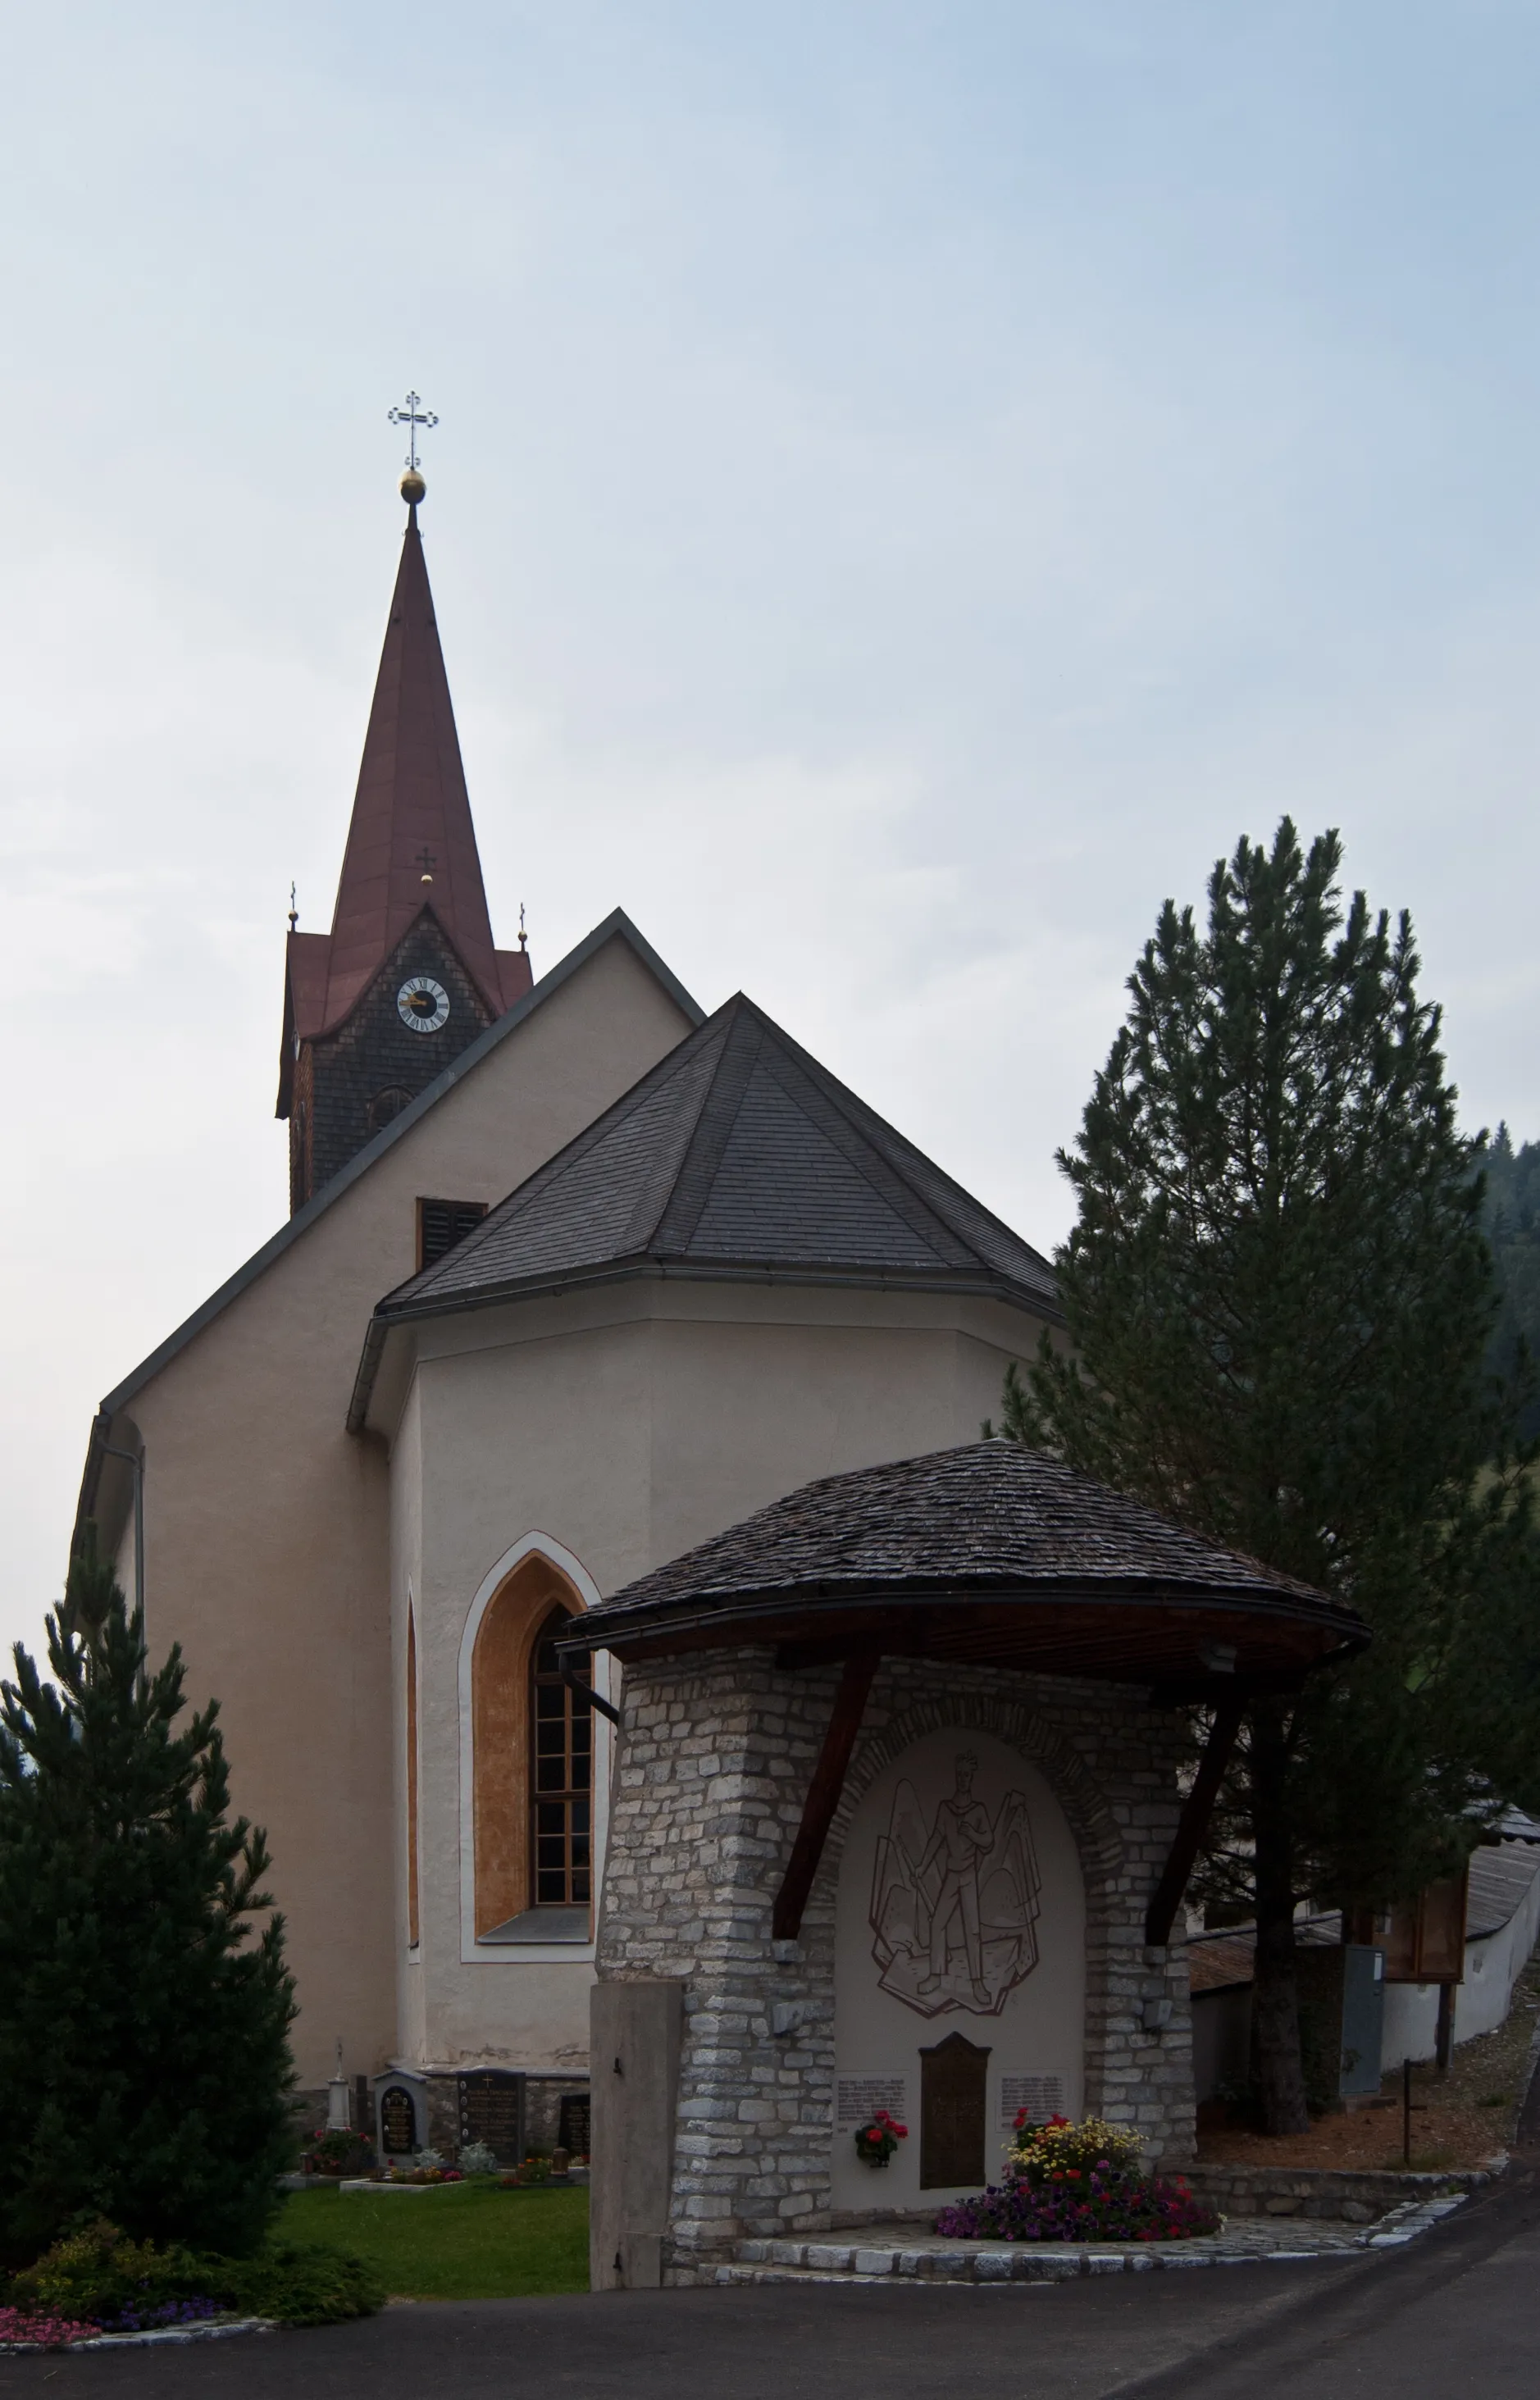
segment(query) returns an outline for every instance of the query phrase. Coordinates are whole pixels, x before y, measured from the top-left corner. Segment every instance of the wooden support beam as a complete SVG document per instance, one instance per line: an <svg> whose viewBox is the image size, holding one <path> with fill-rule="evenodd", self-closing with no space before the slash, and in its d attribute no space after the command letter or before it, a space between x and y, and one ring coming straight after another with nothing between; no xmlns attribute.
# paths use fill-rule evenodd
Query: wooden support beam
<svg viewBox="0 0 1540 2400"><path fill-rule="evenodd" d="M879 1659L875 1646L852 1654L845 1662L823 1747L811 1780L799 1827L772 1913L772 1937L777 1940L795 1940L839 1798Z"/></svg>
<svg viewBox="0 0 1540 2400"><path fill-rule="evenodd" d="M1151 1947L1165 1946L1206 1829L1251 1695L1248 1688L1239 1688L1219 1699L1211 1729L1192 1788L1184 1801L1172 1846L1146 1915L1145 1942Z"/></svg>

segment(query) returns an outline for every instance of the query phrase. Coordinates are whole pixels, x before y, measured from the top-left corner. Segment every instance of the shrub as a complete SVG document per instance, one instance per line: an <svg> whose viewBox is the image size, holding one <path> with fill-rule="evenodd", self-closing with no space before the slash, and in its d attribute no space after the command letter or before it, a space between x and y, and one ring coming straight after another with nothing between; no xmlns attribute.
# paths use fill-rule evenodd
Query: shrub
<svg viewBox="0 0 1540 2400"><path fill-rule="evenodd" d="M139 1610L129 1613L107 1569L90 1552L73 1562L66 1604L48 1618L49 1684L20 1644L15 1650L15 1682L0 1685L0 2082L10 2109L0 2161L0 2264L22 2264L82 2217L99 2213L143 2240L197 2240L236 2254L257 2246L279 2204L277 2178L295 2155L286 2097L293 2078L286 2039L293 2005L279 1916L253 1939L252 1918L269 1906L260 1884L269 1863L261 1834L227 1813L228 1776L212 1703L182 1725L184 1670L176 1649L152 1671Z"/></svg>
<svg viewBox="0 0 1540 2400"><path fill-rule="evenodd" d="M302 2162L306 2171L314 2174L340 2176L365 2175L374 2164L373 2146L366 2137L351 2130L320 2128L311 2136Z"/></svg>
<svg viewBox="0 0 1540 2400"><path fill-rule="evenodd" d="M249 2258L235 2259L198 2253L183 2246L133 2242L103 2219L57 2242L42 2258L13 2279L9 2297L27 2316L85 2325L87 2330L138 2330L155 2325L194 2322L227 2309L303 2326L369 2314L383 2305L385 2293L362 2260L346 2253L271 2243Z"/></svg>
<svg viewBox="0 0 1540 2400"><path fill-rule="evenodd" d="M498 2161L496 2154L489 2145L483 2142L471 2142L461 2147L458 2155L458 2164L463 2174L469 2175L490 2175L498 2173Z"/></svg>
<svg viewBox="0 0 1540 2400"><path fill-rule="evenodd" d="M229 2304L250 2313L296 2326L320 2325L371 2314L383 2307L387 2292L372 2268L353 2254L274 2241L250 2259L225 2262L224 2290Z"/></svg>
<svg viewBox="0 0 1540 2400"><path fill-rule="evenodd" d="M131 2310L147 2310L210 2294L207 2263L183 2246L135 2243L106 2219L98 2219L60 2240L33 2265L13 2278L10 2296L20 2306L100 2324Z"/></svg>

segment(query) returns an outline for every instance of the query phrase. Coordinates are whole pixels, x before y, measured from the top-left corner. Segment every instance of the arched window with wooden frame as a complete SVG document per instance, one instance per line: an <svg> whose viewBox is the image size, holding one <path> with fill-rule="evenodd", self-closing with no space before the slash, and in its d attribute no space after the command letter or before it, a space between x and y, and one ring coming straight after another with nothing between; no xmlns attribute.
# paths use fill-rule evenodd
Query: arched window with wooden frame
<svg viewBox="0 0 1540 2400"><path fill-rule="evenodd" d="M565 1575L543 1554L535 1550L525 1557L490 1597L476 1628L470 1657L470 1713L474 1939L477 1944L588 1941L591 1930L593 1814L593 1717L585 1691L574 1694L562 1681L554 1643L564 1623L581 1611L582 1600Z"/></svg>

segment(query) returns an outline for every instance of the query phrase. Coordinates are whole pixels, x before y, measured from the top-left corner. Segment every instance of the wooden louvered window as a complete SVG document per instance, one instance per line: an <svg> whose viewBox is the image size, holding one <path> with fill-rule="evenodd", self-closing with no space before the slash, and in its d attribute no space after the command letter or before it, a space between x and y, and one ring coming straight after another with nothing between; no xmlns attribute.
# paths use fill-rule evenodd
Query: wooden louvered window
<svg viewBox="0 0 1540 2400"><path fill-rule="evenodd" d="M569 1613L559 1606L551 1612L538 1632L531 1660L530 1695L531 1834L531 1902L534 1906L585 1907L591 1900L593 1719L587 1687L587 1662L578 1671L583 1687L575 1689L562 1679L555 1644L569 1620Z"/></svg>
<svg viewBox="0 0 1540 2400"><path fill-rule="evenodd" d="M419 1272L444 1256L479 1224L488 1211L485 1203L419 1198L417 1202L417 1266Z"/></svg>

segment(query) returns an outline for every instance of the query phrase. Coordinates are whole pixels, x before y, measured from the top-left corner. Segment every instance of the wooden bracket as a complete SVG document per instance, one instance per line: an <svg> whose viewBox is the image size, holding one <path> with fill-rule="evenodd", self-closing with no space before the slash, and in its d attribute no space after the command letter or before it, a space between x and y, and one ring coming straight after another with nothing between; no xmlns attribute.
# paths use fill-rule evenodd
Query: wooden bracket
<svg viewBox="0 0 1540 2400"><path fill-rule="evenodd" d="M810 1784L799 1826L772 1914L772 1937L777 1940L795 1940L799 1932L803 1913L839 1798L879 1659L879 1653L874 1646L852 1654L845 1663L823 1747Z"/></svg>
<svg viewBox="0 0 1540 2400"><path fill-rule="evenodd" d="M1251 1695L1246 1686L1226 1695L1218 1701L1214 1721L1191 1789L1182 1807L1173 1843L1147 1912L1144 1938L1148 1947L1165 1946L1199 1850Z"/></svg>

